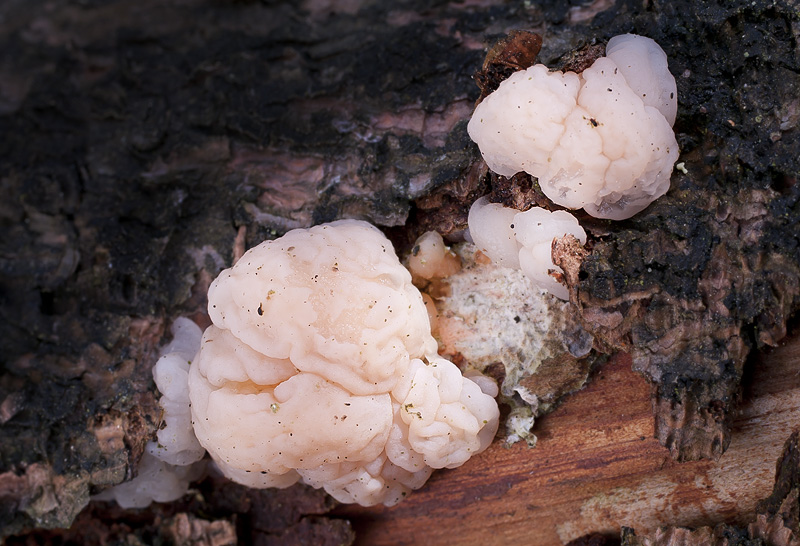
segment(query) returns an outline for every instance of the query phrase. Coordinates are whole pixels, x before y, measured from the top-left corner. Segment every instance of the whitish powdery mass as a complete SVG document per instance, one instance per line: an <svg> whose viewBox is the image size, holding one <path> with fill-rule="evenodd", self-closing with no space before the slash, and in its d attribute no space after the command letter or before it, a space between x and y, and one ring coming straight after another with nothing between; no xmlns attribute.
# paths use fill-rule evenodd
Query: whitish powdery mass
<svg viewBox="0 0 800 546"><path fill-rule="evenodd" d="M389 241L376 228L362 221L345 220L292 232L249 250L233 267L221 273L209 289L209 312L214 325L207 329L188 377L196 436L228 478L252 487L285 487L301 479L344 502L395 504L411 490L421 487L435 468L454 468L488 446L497 429L499 414L494 398L498 389L490 382L478 381L490 394L484 393L476 382L463 377L455 365L439 356L421 294L412 284L409 272L401 265Z"/></svg>
<svg viewBox="0 0 800 546"><path fill-rule="evenodd" d="M678 146L672 129L677 109L676 83L668 69L666 54L649 38L628 34L612 38L607 45L606 54L582 73L552 71L540 64L513 74L478 105L468 126L469 135L479 146L484 159L492 170L505 177L523 171L538 178L542 190L553 202L571 209L584 208L591 216L618 220L632 217L669 189L671 171L678 156Z"/></svg>

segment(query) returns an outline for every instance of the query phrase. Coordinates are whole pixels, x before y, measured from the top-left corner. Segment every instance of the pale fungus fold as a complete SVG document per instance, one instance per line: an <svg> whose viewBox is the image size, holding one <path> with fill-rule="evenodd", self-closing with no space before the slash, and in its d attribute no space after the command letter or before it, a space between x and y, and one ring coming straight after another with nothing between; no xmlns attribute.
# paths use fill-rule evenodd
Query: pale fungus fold
<svg viewBox="0 0 800 546"><path fill-rule="evenodd" d="M172 325L173 340L161 350L161 356L153 369L153 376L161 396L159 403L163 411L163 422L157 433L157 441L148 443L147 452L168 464L179 466L186 466L202 459L205 454L204 448L198 443L191 426L191 414L189 404L188 375L191 362L200 345L202 331L194 322L184 317L179 317Z"/></svg>
<svg viewBox="0 0 800 546"><path fill-rule="evenodd" d="M173 340L160 350L160 356L152 371L156 386L162 395L159 401L163 414L156 441L149 441L136 469L137 474L134 479L115 486L94 496L94 500L115 500L122 508L143 508L154 502L168 502L176 500L187 493L190 483L200 477L206 469L203 459L206 452L197 440L192 428L188 386L188 374L192 359L199 349L202 334L202 330L188 318L178 317L172 325Z"/></svg>
<svg viewBox="0 0 800 546"><path fill-rule="evenodd" d="M671 171L678 156L678 147L672 127L677 111L676 83L668 69L666 54L652 39L628 34L612 38L607 45L606 54L581 73L552 71L539 64L513 74L477 106L468 126L469 135L479 146L482 155L492 171L508 177L523 171L537 178L543 193L556 204L572 209L582 208L592 216L617 220L628 218L641 211L669 189Z"/></svg>
<svg viewBox="0 0 800 546"><path fill-rule="evenodd" d="M229 479L254 487L285 487L299 480L321 488L342 502L395 504L411 491L423 485L434 468L456 467L488 446L497 429L499 414L495 400L470 379L463 377L456 365L439 357L421 294L411 283L411 274L401 265L390 242L374 227L362 221L344 220L292 232L251 249L231 268L222 272L209 289L209 313L214 324L207 329L188 377L195 435Z"/></svg>
<svg viewBox="0 0 800 546"><path fill-rule="evenodd" d="M571 234L583 244L587 241L586 234L574 216L564 210L551 212L539 207L533 207L524 213L497 203L490 203L485 196L477 200L471 207L468 218L470 236L477 247L497 265L521 270L537 286L564 300L568 299L568 289L551 274L564 272L552 262L552 241Z"/></svg>

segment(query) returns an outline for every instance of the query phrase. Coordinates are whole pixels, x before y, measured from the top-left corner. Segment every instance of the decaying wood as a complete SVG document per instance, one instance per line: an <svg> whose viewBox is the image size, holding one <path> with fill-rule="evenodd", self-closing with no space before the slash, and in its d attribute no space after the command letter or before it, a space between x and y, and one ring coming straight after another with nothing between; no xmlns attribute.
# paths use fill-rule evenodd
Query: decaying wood
<svg viewBox="0 0 800 546"><path fill-rule="evenodd" d="M599 330L608 331L608 344L631 349L635 368L652 382L657 437L679 461L721 456L730 441L729 426L737 401L744 364L752 344L773 344L785 334L786 319L800 300L799 266L793 240L784 252L772 245L773 230L778 229L792 240L798 235L793 217L787 225L769 211L785 199L773 190L742 190L722 198L710 193L703 197L694 191L679 192L653 207L635 222L640 226L615 234L596 245L581 267L575 298L583 310L583 316ZM673 273L682 267L682 259L689 275L666 278L660 273L668 263ZM697 216L675 220L678 208L685 210L690 200Z"/></svg>
<svg viewBox="0 0 800 546"><path fill-rule="evenodd" d="M604 358L592 350L593 337L582 327L575 306L543 293L521 271L498 267L472 244L462 243L452 248L461 261L461 269L447 277L426 284L418 282L420 290L431 296L436 308L437 317L432 330L439 343L439 353L466 371L476 370L495 379L500 391L497 401L506 417L499 436L511 443L524 439L533 447L537 437L532 431L534 419L554 409L564 396L582 388L589 379L591 369Z"/></svg>
<svg viewBox="0 0 800 546"><path fill-rule="evenodd" d="M165 537L173 544L181 546L233 546L238 543L235 528L229 521L221 520L212 522L194 517L190 514L180 513L162 524Z"/></svg>
<svg viewBox="0 0 800 546"><path fill-rule="evenodd" d="M800 422L800 337L795 336L787 345L768 351L751 365L740 411L733 423L731 446L718 461L706 460L676 463L654 439L647 382L631 369L629 356L617 355L604 365L585 389L569 397L554 413L542 417L537 424L538 445L532 450L518 444L509 449L496 444L455 471L436 473L425 487L391 509L342 506L336 512L352 520L359 545L447 544L456 542L467 545L500 544L559 545L593 534L619 539L622 527L632 527L641 537L655 533L660 526L700 527L725 523L742 528L754 520L775 485L776 462L781 454L788 435Z"/></svg>
<svg viewBox="0 0 800 546"><path fill-rule="evenodd" d="M515 72L526 69L534 65L542 46L542 39L540 35L529 31L519 30L513 30L505 37L501 39L491 47L487 53L481 69L475 74L474 78L481 92L478 102L482 100L497 89L500 83L509 77Z"/></svg>
<svg viewBox="0 0 800 546"><path fill-rule="evenodd" d="M70 529L38 530L23 536L6 538L5 545L40 544L79 544L87 546L118 544L141 546L161 543L188 546L228 546L238 544L262 546L299 546L312 544L323 546L345 546L353 543L354 534L349 521L326 516L337 503L322 491L303 485L297 485L286 490L256 490L243 487L218 476L210 476L194 486L190 493L180 500L173 503L152 505L147 509L125 510L112 503L93 503L79 514Z"/></svg>
<svg viewBox="0 0 800 546"><path fill-rule="evenodd" d="M637 535L634 529L628 528L623 529L622 546L796 546L800 545L800 432L795 431L787 440L776 465L775 484L771 495L757 505L755 519L744 527L722 524L712 527L707 526L694 529L673 526L660 528L649 535Z"/></svg>

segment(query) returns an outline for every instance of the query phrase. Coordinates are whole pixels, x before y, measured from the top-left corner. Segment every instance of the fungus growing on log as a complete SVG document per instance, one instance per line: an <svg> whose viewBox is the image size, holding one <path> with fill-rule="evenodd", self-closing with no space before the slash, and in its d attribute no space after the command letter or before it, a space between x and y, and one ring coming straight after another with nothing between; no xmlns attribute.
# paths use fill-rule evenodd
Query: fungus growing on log
<svg viewBox="0 0 800 546"><path fill-rule="evenodd" d="M514 73L477 106L468 126L469 135L479 146L483 157L493 172L508 177L522 171L538 178L541 189L554 203L572 209L582 208L594 217L618 220L628 218L641 211L669 189L671 171L678 156L678 146L672 129L677 109L676 83L668 69L666 55L652 39L631 34L613 37L607 45L606 54L581 73L550 71L542 63Z"/></svg>
<svg viewBox="0 0 800 546"><path fill-rule="evenodd" d="M222 272L209 289L209 313L214 324L207 329L188 377L195 434L227 477L251 487L285 487L301 479L314 487L322 487L337 500L365 505L398 503L409 491L421 487L435 468L454 468L488 446L498 426L499 413L494 397L497 393L496 385L463 377L456 365L438 356L422 297L412 284L410 273L401 265L390 242L374 227L362 221L344 220L292 232L251 249L231 268Z"/></svg>
<svg viewBox="0 0 800 546"><path fill-rule="evenodd" d="M160 356L152 371L156 386L162 395L159 402L163 412L161 424L157 433L157 440L148 442L145 452L139 462L136 476L133 480L121 483L95 496L94 500L115 500L122 508L143 508L154 502L171 502L186 494L190 483L200 477L206 469L203 460L206 451L198 442L192 429L188 388L188 374L192 359L199 349L202 331L192 320L180 316L172 325L173 340L161 349Z"/></svg>
<svg viewBox="0 0 800 546"><path fill-rule="evenodd" d="M552 262L552 240L571 234L583 245L586 241L586 234L575 217L565 211L551 212L537 206L523 212L491 202L490 204L485 196L475 202L471 208L468 219L470 235L478 248L499 266L521 269L530 280L540 288L564 300L568 299L568 289L555 277L560 277L564 272Z"/></svg>

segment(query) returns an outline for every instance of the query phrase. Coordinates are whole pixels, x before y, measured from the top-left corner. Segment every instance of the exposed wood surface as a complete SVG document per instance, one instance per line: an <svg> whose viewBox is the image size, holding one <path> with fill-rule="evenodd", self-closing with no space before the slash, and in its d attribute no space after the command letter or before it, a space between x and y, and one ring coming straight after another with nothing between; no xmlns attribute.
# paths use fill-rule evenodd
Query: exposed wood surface
<svg viewBox="0 0 800 546"><path fill-rule="evenodd" d="M772 491L776 460L791 430L800 424L800 336L796 335L782 347L763 354L752 363L739 416L735 420L731 447L719 461L674 462L654 438L648 386L643 378L630 370L630 357L619 354L601 368L587 388L569 398L558 410L537 422L538 445L532 451L520 443L507 450L498 442L457 470L437 472L425 488L394 508L340 507L340 513L352 519L357 533L357 544L496 544L557 545L596 531L618 536L620 525L632 526L644 533L666 524L699 525L722 522L743 523L753 516L756 503Z"/></svg>

